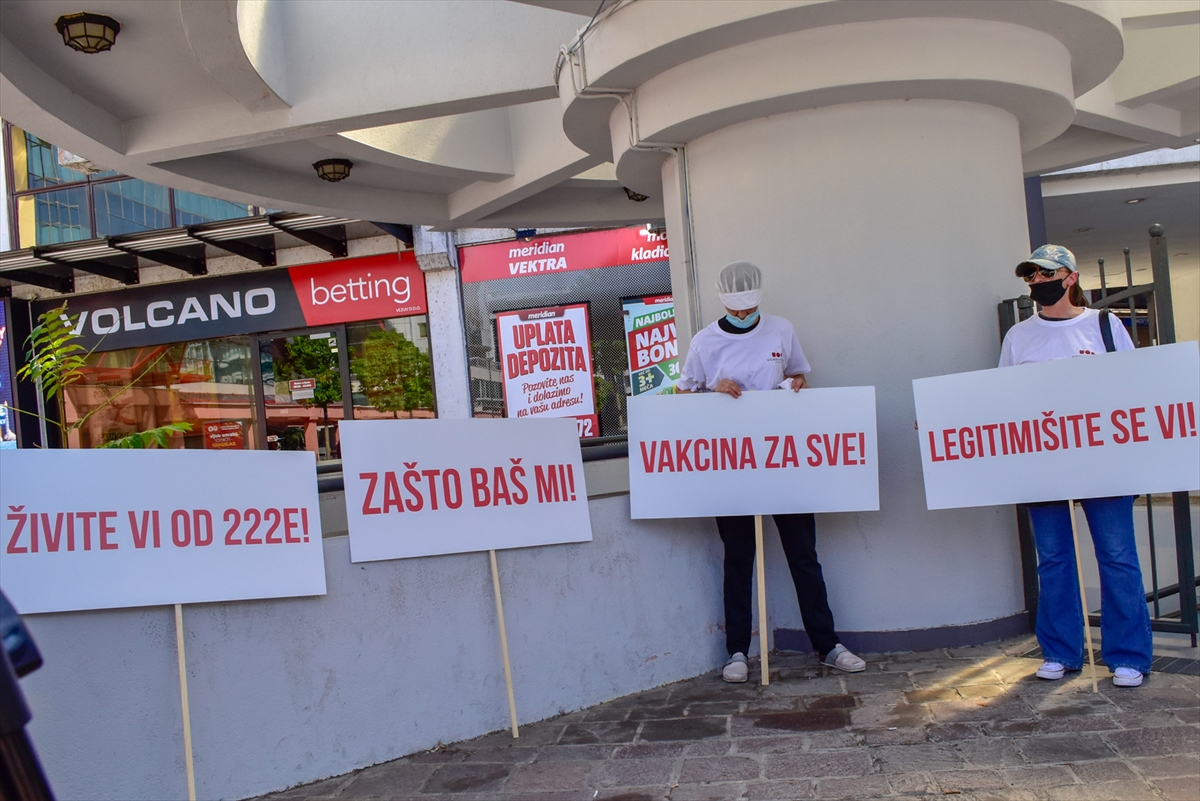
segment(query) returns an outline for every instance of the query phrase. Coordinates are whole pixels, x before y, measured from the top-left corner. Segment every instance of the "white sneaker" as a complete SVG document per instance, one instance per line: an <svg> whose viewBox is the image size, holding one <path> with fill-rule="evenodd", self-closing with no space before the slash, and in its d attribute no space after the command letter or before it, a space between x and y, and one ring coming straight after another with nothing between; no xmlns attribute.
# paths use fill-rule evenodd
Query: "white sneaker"
<svg viewBox="0 0 1200 801"><path fill-rule="evenodd" d="M1065 674L1066 670L1065 666L1057 662L1045 661L1035 673L1036 677L1047 680L1060 680Z"/></svg>
<svg viewBox="0 0 1200 801"><path fill-rule="evenodd" d="M722 674L724 681L731 683L743 683L747 681L748 677L748 669L746 656L743 653L739 652L730 656L724 667Z"/></svg>
<svg viewBox="0 0 1200 801"><path fill-rule="evenodd" d="M863 672L866 668L866 662L851 652L843 645L839 643L824 657L823 664L846 672L852 673Z"/></svg>
<svg viewBox="0 0 1200 801"><path fill-rule="evenodd" d="M1135 687L1140 686L1143 682L1143 674L1135 669L1122 667L1114 670L1113 685L1120 687Z"/></svg>

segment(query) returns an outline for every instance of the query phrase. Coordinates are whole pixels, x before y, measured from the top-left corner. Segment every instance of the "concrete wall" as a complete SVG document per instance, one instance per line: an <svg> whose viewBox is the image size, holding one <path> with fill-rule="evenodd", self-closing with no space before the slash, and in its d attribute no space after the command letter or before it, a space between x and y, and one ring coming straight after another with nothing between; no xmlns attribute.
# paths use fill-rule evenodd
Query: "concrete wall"
<svg viewBox="0 0 1200 801"><path fill-rule="evenodd" d="M346 536L325 539L328 593L325 597L188 606L184 615L198 797L239 798L285 788L508 726L508 712L487 555L470 554L352 565ZM630 521L627 495L591 500L593 543L505 551L498 554L519 719L530 722L707 671L723 659L720 544L711 521ZM175 799L187 797L172 608L157 607L26 617L47 664L21 682L35 716L29 730L59 799Z"/></svg>

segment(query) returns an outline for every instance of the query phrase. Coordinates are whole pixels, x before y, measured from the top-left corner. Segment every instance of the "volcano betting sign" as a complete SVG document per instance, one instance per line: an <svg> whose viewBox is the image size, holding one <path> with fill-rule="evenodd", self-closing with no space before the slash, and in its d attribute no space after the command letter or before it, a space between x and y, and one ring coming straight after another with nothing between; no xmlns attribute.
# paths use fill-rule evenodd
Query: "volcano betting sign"
<svg viewBox="0 0 1200 801"><path fill-rule="evenodd" d="M571 417L576 419L578 435L584 438L599 436L598 418L596 414L587 304L570 305L505 312L496 314L497 338L502 369L506 413L509 418L520 419L542 417Z"/></svg>
<svg viewBox="0 0 1200 801"><path fill-rule="evenodd" d="M1200 438L1196 421L1200 398L1200 354L1194 341L1120 352L914 380L913 384L928 508L938 509L1192 490L1200 488Z"/></svg>

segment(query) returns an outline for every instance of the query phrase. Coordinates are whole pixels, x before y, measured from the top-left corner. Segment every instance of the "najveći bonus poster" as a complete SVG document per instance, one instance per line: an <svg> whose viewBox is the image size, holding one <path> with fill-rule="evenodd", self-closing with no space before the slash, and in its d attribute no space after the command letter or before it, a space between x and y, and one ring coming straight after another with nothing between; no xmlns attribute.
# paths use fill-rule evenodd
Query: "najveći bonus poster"
<svg viewBox="0 0 1200 801"><path fill-rule="evenodd" d="M673 296L667 295L630 298L622 300L631 382L631 391L634 396L645 394L672 394L680 375Z"/></svg>

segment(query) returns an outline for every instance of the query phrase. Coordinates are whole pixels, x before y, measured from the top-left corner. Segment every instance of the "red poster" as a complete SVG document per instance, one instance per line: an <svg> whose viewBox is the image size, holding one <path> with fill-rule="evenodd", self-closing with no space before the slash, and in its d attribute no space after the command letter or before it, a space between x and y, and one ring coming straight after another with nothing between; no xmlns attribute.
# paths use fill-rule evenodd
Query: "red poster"
<svg viewBox="0 0 1200 801"><path fill-rule="evenodd" d="M363 320L424 314L427 310L424 277L411 250L398 254L390 254L291 267L288 271L307 325L312 326Z"/></svg>
<svg viewBox="0 0 1200 801"><path fill-rule="evenodd" d="M238 449L242 450L246 449L244 428L242 421L220 421L203 424L204 442L205 449Z"/></svg>
<svg viewBox="0 0 1200 801"><path fill-rule="evenodd" d="M497 338L502 369L506 413L509 418L555 417L572 417L576 419L579 436L585 438L600 436L596 411L587 303L505 312L496 314Z"/></svg>
<svg viewBox="0 0 1200 801"><path fill-rule="evenodd" d="M654 232L643 226L578 234L558 234L525 241L511 241L466 247L459 250L463 283L478 282L534 275L667 260L669 256L666 234Z"/></svg>

